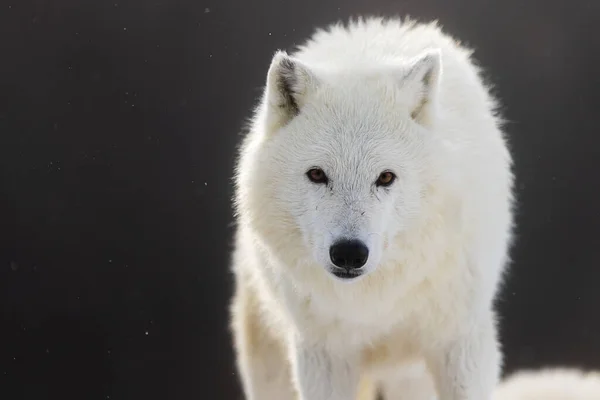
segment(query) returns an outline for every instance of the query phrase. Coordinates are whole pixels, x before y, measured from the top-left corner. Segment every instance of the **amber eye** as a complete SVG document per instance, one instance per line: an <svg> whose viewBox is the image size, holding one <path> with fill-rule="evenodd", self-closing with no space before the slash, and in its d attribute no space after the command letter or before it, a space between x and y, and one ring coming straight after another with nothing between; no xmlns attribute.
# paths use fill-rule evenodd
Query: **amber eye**
<svg viewBox="0 0 600 400"><path fill-rule="evenodd" d="M314 183L322 184L326 184L328 181L327 177L323 170L319 168L314 168L309 170L306 174L309 179Z"/></svg>
<svg viewBox="0 0 600 400"><path fill-rule="evenodd" d="M394 182L396 177L392 172L386 171L381 173L376 182L376 185L385 187L389 186Z"/></svg>

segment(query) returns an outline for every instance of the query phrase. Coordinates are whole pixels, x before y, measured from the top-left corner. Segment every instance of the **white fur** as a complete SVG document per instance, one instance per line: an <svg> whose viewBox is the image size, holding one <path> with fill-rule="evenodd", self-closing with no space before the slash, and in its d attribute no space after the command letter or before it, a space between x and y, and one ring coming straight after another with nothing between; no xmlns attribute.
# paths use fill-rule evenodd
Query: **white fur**
<svg viewBox="0 0 600 400"><path fill-rule="evenodd" d="M596 372L585 373L574 369L564 369L546 369L539 371L522 371L511 376L496 389L492 400L600 400L600 373Z"/></svg>
<svg viewBox="0 0 600 400"><path fill-rule="evenodd" d="M237 227L233 266L237 285L231 309L238 366L247 400L286 400L298 395L301 400L350 400L356 398L360 380L366 377L400 394L398 374L414 365L423 365L417 379L435 380L441 400L489 400L502 367L492 303L506 263L512 224L512 186L511 159L494 110L495 104L471 60L471 52L461 47L434 24L423 25L405 21L369 18L319 31L292 55L277 51L269 69L265 91L243 143L237 168L235 198ZM332 243L341 238L361 239L370 250L363 275L347 282L334 277L328 251ZM313 184L304 174L313 167L323 168L329 179L328 185ZM392 170L398 177L388 189L374 185L381 171Z"/></svg>

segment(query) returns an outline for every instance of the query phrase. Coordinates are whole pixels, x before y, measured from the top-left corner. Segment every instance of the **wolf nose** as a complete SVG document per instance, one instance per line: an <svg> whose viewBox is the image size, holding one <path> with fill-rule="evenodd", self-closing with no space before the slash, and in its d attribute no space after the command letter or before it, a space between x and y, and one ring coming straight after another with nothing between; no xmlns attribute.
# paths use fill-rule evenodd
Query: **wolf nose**
<svg viewBox="0 0 600 400"><path fill-rule="evenodd" d="M365 265L368 258L369 250L361 241L355 240L344 240L336 243L330 247L330 259L335 266L347 269L358 269Z"/></svg>

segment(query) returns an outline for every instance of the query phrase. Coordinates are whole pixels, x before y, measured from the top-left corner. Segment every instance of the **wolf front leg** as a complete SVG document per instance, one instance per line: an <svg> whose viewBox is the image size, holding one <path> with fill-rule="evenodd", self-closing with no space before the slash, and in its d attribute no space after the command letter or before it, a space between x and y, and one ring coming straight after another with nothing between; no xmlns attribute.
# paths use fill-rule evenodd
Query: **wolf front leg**
<svg viewBox="0 0 600 400"><path fill-rule="evenodd" d="M236 353L236 359L237 367L246 400L294 400L296 396L292 386L291 371L285 350L285 344L273 337L262 321L258 313L259 307L251 292L242 288L238 288L231 307L231 325Z"/></svg>
<svg viewBox="0 0 600 400"><path fill-rule="evenodd" d="M321 346L305 346L296 344L292 346L293 376L300 400L356 400L360 378L357 357L342 357L333 355Z"/></svg>
<svg viewBox="0 0 600 400"><path fill-rule="evenodd" d="M501 369L502 358L497 338L495 321L491 312L490 315L477 321L472 321L468 328L463 333L439 347L428 355L428 362L435 381L440 400L490 400L494 389L499 381Z"/></svg>

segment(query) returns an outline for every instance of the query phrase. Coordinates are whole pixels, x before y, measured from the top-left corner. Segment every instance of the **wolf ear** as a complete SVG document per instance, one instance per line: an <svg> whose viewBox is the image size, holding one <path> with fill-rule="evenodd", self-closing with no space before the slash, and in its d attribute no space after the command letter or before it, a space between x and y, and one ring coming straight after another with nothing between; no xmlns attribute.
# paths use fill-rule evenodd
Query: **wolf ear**
<svg viewBox="0 0 600 400"><path fill-rule="evenodd" d="M317 87L317 79L309 68L298 60L291 57L284 51L278 51L274 56L268 71L265 93L265 99L269 114L268 121L271 128L275 129L286 124L298 114L305 103L307 95Z"/></svg>
<svg viewBox="0 0 600 400"><path fill-rule="evenodd" d="M401 81L402 89L408 91L410 98L409 103L411 117L418 123L426 127L430 126L433 121L433 114L437 101L437 97L442 70L441 52L438 48L426 51L409 61L407 67L405 67Z"/></svg>

